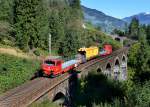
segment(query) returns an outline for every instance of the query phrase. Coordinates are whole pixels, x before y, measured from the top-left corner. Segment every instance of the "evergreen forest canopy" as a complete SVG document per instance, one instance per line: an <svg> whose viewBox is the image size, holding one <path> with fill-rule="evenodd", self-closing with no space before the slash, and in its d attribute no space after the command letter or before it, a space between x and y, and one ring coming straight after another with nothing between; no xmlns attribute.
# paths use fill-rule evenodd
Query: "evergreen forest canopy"
<svg viewBox="0 0 150 107"><path fill-rule="evenodd" d="M145 31L143 32L146 38L145 38L150 45L150 25L148 24L149 25L144 24L140 24L138 19L134 17L131 21L131 22L127 27L126 25L125 31L117 30L119 29L113 29L115 30L111 33L116 34L118 34L120 36L125 36L133 40L139 40L140 34L140 30L142 29Z"/></svg>
<svg viewBox="0 0 150 107"><path fill-rule="evenodd" d="M69 35L70 35L70 31L74 31L74 33L80 28L74 27L80 25L80 21L81 17L80 5L80 1L78 0L73 1L70 5L68 1L64 0L61 1L57 0L24 0L2 0L0 4L0 18L2 26L1 29L2 30L0 35L1 37L1 41L4 37L6 38L13 39L18 47L25 51L39 47L45 49L49 48L48 47L48 34L51 33L53 40L52 42L53 48L59 48L60 44L63 43L64 39ZM70 38L74 41L72 34ZM74 23L71 23L72 20L74 20ZM74 34L75 35L77 36L77 34ZM73 29L70 28L75 28Z"/></svg>
<svg viewBox="0 0 150 107"><path fill-rule="evenodd" d="M52 36L52 50L56 50L60 55L69 56L76 52L77 49L83 46L86 46L95 45L95 42L97 42L101 45L105 42L107 41L116 47L120 46L119 45L113 41L109 39L106 40L107 37L104 37L105 34L102 33L97 31L92 31L86 30L82 28L83 22L83 17L81 8L80 4L80 0L27 0L1 0L0 5L0 40L1 42L5 42L5 44L8 44L16 46L25 51L34 50L38 48L41 48L45 50L48 50L48 39L50 33ZM4 40L8 40L13 41L10 43ZM98 39L99 41L96 40Z"/></svg>

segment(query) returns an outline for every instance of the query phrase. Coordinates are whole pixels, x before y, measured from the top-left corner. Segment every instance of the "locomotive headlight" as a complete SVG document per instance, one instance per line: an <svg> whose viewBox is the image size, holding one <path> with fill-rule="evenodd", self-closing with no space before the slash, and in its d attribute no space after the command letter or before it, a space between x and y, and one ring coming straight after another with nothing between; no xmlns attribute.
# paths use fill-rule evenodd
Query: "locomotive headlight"
<svg viewBox="0 0 150 107"><path fill-rule="evenodd" d="M75 64L75 69L78 65L79 64Z"/></svg>

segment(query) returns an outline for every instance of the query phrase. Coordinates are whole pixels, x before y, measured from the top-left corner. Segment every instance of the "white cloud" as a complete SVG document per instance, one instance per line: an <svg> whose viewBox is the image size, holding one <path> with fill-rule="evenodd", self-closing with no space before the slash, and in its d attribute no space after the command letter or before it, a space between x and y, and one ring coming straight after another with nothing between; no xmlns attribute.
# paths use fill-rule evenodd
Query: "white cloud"
<svg viewBox="0 0 150 107"><path fill-rule="evenodd" d="M150 13L150 12L147 12L144 14L149 15Z"/></svg>

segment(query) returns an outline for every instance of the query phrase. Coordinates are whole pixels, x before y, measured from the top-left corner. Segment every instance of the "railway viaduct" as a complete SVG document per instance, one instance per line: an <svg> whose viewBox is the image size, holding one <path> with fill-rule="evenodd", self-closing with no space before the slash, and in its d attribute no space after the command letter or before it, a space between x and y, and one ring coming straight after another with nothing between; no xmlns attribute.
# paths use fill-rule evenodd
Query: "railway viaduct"
<svg viewBox="0 0 150 107"><path fill-rule="evenodd" d="M120 42L122 45L124 41L125 40L129 39L126 37L122 37L118 35L110 35L112 38L113 39Z"/></svg>
<svg viewBox="0 0 150 107"><path fill-rule="evenodd" d="M28 82L20 86L5 93L1 96L0 97L0 107L26 107L34 102L43 100L44 99L49 99L52 101L61 101L57 99L64 99L69 102L70 100L71 94L74 88L73 87L75 83L73 82L75 81L79 78L77 77L83 77L89 74L90 71L96 70L98 74L100 72L111 78L113 78L117 80L121 80L122 81L127 79L127 58L128 48L123 48L114 52L109 56L101 58L97 58L90 61L77 67L74 71L82 71L79 73L66 73L56 78L51 79L47 78L38 78Z"/></svg>

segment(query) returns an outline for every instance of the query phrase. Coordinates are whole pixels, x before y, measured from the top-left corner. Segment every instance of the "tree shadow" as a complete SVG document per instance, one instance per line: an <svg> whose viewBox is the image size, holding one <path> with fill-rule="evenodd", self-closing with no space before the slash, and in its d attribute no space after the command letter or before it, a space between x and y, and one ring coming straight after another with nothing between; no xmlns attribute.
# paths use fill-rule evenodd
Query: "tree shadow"
<svg viewBox="0 0 150 107"><path fill-rule="evenodd" d="M34 79L42 77L47 78L51 78L53 77L49 77L45 75L44 74L42 69L37 69L35 73L33 74L32 75L30 79L30 80L34 80Z"/></svg>
<svg viewBox="0 0 150 107"><path fill-rule="evenodd" d="M76 85L76 90L74 94L73 101L75 107L80 106L92 107L93 104L99 105L100 104L107 103L112 104L116 98L123 102L124 100L125 93L125 89L122 88L123 85L118 81L111 80L107 79L107 77L102 74L89 74L88 76L81 80L78 80L77 84Z"/></svg>
<svg viewBox="0 0 150 107"><path fill-rule="evenodd" d="M149 81L150 79L150 72L143 72L143 73L135 75L135 80L134 78L135 83L140 82L141 83L145 83L145 81Z"/></svg>
<svg viewBox="0 0 150 107"><path fill-rule="evenodd" d="M77 82L79 82L78 77L78 72L77 72L73 70L72 70L68 73L70 74L69 81L69 91L68 89L69 97L67 107L76 107L74 106L75 96L76 96L79 83Z"/></svg>

